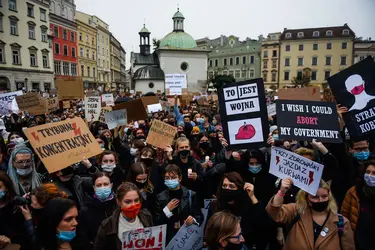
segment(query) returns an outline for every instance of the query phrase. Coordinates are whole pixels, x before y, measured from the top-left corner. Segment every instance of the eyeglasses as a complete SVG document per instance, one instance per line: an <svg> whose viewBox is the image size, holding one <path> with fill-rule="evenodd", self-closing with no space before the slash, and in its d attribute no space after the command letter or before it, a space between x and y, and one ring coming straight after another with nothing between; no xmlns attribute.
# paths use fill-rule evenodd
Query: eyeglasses
<svg viewBox="0 0 375 250"><path fill-rule="evenodd" d="M353 148L354 151L359 152L368 152L369 150L369 148L367 147L363 147L365 148Z"/></svg>
<svg viewBox="0 0 375 250"><path fill-rule="evenodd" d="M13 162L20 165L23 164L28 164L32 163L32 160L25 160L21 161L15 161Z"/></svg>
<svg viewBox="0 0 375 250"><path fill-rule="evenodd" d="M238 243L239 242L241 241L242 233L241 231L237 236L231 236L227 238L233 239L237 239Z"/></svg>

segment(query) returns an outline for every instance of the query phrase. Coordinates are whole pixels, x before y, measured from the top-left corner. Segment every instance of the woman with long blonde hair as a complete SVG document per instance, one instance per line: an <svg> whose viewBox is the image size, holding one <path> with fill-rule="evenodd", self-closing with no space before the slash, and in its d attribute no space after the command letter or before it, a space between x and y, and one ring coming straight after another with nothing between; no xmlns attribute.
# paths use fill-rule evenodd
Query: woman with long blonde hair
<svg viewBox="0 0 375 250"><path fill-rule="evenodd" d="M283 179L280 189L274 197L270 201L266 209L271 218L276 222L286 224L289 230L283 250L313 249L346 250L354 250L355 246L353 234L349 221L344 217L337 213L337 206L328 184L321 180L316 195L312 195L302 190L299 191L296 198L296 203L283 204L285 194L291 187L293 183L289 177L288 179Z"/></svg>

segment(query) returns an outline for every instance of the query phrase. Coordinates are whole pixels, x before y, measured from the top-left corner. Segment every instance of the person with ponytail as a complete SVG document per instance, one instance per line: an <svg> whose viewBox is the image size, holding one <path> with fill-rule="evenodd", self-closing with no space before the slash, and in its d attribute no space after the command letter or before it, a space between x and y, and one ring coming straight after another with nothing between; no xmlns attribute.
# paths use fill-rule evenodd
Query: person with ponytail
<svg viewBox="0 0 375 250"><path fill-rule="evenodd" d="M119 186L116 193L116 200L119 208L112 215L112 216L104 220L99 228L94 246L94 250L123 250L121 243L123 233L131 230L150 227L152 226L152 217L149 211L142 207L142 198L139 188L133 183L129 182L125 182Z"/></svg>

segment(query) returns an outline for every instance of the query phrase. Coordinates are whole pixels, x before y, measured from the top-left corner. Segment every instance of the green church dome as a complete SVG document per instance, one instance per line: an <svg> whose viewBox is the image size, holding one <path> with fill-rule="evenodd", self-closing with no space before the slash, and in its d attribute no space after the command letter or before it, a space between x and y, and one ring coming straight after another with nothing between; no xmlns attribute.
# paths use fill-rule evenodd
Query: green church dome
<svg viewBox="0 0 375 250"><path fill-rule="evenodd" d="M194 40L192 36L187 33L178 31L175 31L170 33L163 38L160 43L160 48L167 47L171 48L184 49L192 49L197 47L196 41Z"/></svg>
<svg viewBox="0 0 375 250"><path fill-rule="evenodd" d="M145 23L144 25L140 32L138 33L150 33L149 30L145 27Z"/></svg>
<svg viewBox="0 0 375 250"><path fill-rule="evenodd" d="M182 13L178 10L174 15L173 18L183 18L184 20L184 17Z"/></svg>

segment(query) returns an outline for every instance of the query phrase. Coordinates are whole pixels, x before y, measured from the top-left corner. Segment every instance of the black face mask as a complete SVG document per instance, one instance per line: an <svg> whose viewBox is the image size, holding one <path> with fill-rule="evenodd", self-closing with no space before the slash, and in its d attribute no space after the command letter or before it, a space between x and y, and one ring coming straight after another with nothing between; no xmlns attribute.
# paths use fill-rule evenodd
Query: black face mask
<svg viewBox="0 0 375 250"><path fill-rule="evenodd" d="M322 212L326 210L328 206L329 200L328 201L322 202L312 202L310 201L313 211L314 210L318 212Z"/></svg>
<svg viewBox="0 0 375 250"><path fill-rule="evenodd" d="M190 150L181 150L183 151L179 151L178 154L181 158L187 158L189 156L190 152Z"/></svg>
<svg viewBox="0 0 375 250"><path fill-rule="evenodd" d="M241 250L243 247L243 242L242 242L238 244L233 244L235 243L228 242L227 247L226 245L225 250Z"/></svg>
<svg viewBox="0 0 375 250"><path fill-rule="evenodd" d="M174 126L175 124L175 122L168 122L169 125Z"/></svg>
<svg viewBox="0 0 375 250"><path fill-rule="evenodd" d="M34 216L38 218L42 218L40 217L43 216L44 212L44 208L39 209L31 208L32 214Z"/></svg>
<svg viewBox="0 0 375 250"><path fill-rule="evenodd" d="M146 137L144 136L138 136L134 139L138 139L136 140L141 139L146 140Z"/></svg>
<svg viewBox="0 0 375 250"><path fill-rule="evenodd" d="M144 158L143 160L141 157L141 162L143 162L146 166L151 167L152 164L154 160L149 158Z"/></svg>
<svg viewBox="0 0 375 250"><path fill-rule="evenodd" d="M233 190L225 189L221 189L220 198L220 202L221 200L222 204L227 204L232 201L234 201L238 199L241 193L240 194L240 190Z"/></svg>
<svg viewBox="0 0 375 250"><path fill-rule="evenodd" d="M199 146L201 149L206 150L210 147L210 143L208 142L201 142L199 145Z"/></svg>
<svg viewBox="0 0 375 250"><path fill-rule="evenodd" d="M142 183L137 181L135 181L136 186L140 189L143 189L146 184L147 184L147 179L146 181Z"/></svg>

